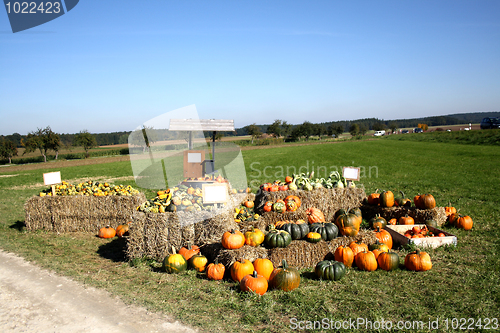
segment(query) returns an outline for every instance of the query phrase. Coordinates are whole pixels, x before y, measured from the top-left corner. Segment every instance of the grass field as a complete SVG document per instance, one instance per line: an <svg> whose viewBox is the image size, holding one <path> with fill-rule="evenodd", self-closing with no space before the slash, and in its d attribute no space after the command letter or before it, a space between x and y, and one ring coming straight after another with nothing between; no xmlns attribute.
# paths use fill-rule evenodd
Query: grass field
<svg viewBox="0 0 500 333"><path fill-rule="evenodd" d="M484 326L492 318L500 319L500 233L499 228L500 208L500 148L493 145L472 145L424 141L382 139L370 141L349 141L338 143L301 146L283 146L243 151L248 178L254 185L280 178L293 171L314 171L318 174L347 166L362 167L362 178L359 183L369 193L376 189L401 190L410 198L419 193L432 193L441 207L450 203L474 219L474 228L468 232L447 227L444 229L458 236L458 246L429 250L434 265L430 271L417 273L404 270L364 272L352 268L340 282L327 282L316 280L310 270L303 270L301 286L292 292L271 291L261 297L239 291L237 285L232 281L210 282L192 271L175 276L160 272L160 263L149 260L124 261L122 240L103 240L87 234L53 234L41 231L30 233L23 229L25 200L43 189L42 174L53 169L19 170L10 173L8 168L0 169L0 248L20 254L31 261L87 284L108 290L126 301L168 313L185 323L209 332L288 332L310 320L329 325L338 321L368 320L374 322L390 321L394 330L399 321L410 323L404 331L430 332L429 322L439 320L439 331L445 331L446 319L451 332L452 325L465 323L465 328L481 319ZM105 179L118 184L134 184L129 161L111 163L61 167L64 180ZM402 248L399 252L401 263L408 250ZM486 327L473 326L476 331L492 331ZM146 196L153 197L153 191L147 191ZM493 328L496 321L491 321L488 327ZM352 326L344 331L354 331Z"/></svg>

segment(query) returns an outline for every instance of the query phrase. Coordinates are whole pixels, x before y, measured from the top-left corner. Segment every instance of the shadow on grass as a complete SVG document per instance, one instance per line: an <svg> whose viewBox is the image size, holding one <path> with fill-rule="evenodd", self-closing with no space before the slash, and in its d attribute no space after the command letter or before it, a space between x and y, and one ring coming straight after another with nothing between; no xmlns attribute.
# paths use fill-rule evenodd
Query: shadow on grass
<svg viewBox="0 0 500 333"><path fill-rule="evenodd" d="M26 224L25 226L25 221L19 221L19 220L17 221L12 225L8 228L15 229L17 229L19 231L23 231L24 228L25 230Z"/></svg>
<svg viewBox="0 0 500 333"><path fill-rule="evenodd" d="M111 241L107 243L102 245L98 247L97 253L102 257L111 260L115 262L127 262L126 255L126 240L123 238L116 238Z"/></svg>

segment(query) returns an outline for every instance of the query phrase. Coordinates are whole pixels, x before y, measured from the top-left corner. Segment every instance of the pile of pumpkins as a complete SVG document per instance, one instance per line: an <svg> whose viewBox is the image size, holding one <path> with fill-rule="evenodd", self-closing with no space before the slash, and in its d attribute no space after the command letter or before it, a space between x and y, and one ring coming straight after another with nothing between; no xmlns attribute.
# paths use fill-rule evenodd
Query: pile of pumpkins
<svg viewBox="0 0 500 333"><path fill-rule="evenodd" d="M98 237L107 239L116 237L116 236L120 238L125 237L129 235L129 226L131 222L127 222L129 223L119 225L115 228L114 228L110 226L103 227L98 230Z"/></svg>
<svg viewBox="0 0 500 333"><path fill-rule="evenodd" d="M78 183L77 185L71 184L66 181L62 181L60 184L54 186L56 196L78 196L76 195L87 196L101 197L106 196L131 196L141 193L128 184L127 186L121 185L115 185L104 182L98 182L90 180L89 181ZM39 197L52 196L52 188L48 188L39 193Z"/></svg>

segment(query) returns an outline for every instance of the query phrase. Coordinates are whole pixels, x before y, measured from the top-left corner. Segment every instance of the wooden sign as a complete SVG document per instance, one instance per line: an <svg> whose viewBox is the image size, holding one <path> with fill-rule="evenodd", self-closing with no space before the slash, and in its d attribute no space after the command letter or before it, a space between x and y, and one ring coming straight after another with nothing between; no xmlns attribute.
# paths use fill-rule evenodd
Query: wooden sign
<svg viewBox="0 0 500 333"><path fill-rule="evenodd" d="M347 180L354 180L359 181L360 177L360 168L350 167L344 167L343 170L343 177Z"/></svg>
<svg viewBox="0 0 500 333"><path fill-rule="evenodd" d="M61 183L61 176L60 172L52 172L50 173L44 173L43 176L44 181L44 185L53 185Z"/></svg>
<svg viewBox="0 0 500 333"><path fill-rule="evenodd" d="M228 201L228 191L227 184L223 183L219 183L215 184L202 184L202 195L204 204L227 203Z"/></svg>

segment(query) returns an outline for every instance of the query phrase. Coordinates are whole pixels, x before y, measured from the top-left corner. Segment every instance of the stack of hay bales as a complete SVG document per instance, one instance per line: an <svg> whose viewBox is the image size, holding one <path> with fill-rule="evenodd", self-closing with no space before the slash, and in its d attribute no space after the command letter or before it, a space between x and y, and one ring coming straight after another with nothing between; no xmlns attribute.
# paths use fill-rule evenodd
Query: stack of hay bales
<svg viewBox="0 0 500 333"><path fill-rule="evenodd" d="M25 219L26 230L33 231L41 229L60 233L67 232L83 232L96 233L101 227L110 226L115 228L119 225L131 221L133 212L140 204L146 200L144 194L140 193L132 196L109 196L99 197L75 195L77 196L45 196L43 197L35 196L27 200L24 206L26 221Z"/></svg>
<svg viewBox="0 0 500 333"><path fill-rule="evenodd" d="M366 204L360 207L362 211L363 217L368 220L378 214L382 217L388 221L393 218L400 220L399 218L407 215L411 217L415 220L415 223L419 223L423 224L428 220L435 220L438 226L441 226L445 224L447 219L444 207L436 207L432 209L419 209L415 207L405 207L407 206L399 207L390 207L390 208L373 205Z"/></svg>

